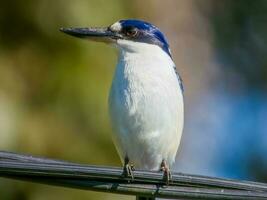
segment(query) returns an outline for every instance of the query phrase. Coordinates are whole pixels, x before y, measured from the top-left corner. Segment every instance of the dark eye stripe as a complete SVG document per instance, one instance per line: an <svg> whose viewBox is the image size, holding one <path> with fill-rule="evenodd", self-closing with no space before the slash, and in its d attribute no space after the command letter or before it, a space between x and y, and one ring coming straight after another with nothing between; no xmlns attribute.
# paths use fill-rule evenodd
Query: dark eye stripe
<svg viewBox="0 0 267 200"><path fill-rule="evenodd" d="M136 28L133 26L127 26L122 29L126 32L128 32L134 30Z"/></svg>
<svg viewBox="0 0 267 200"><path fill-rule="evenodd" d="M132 37L136 36L138 32L138 29L136 27L132 26L127 26L123 28L122 32L126 35Z"/></svg>

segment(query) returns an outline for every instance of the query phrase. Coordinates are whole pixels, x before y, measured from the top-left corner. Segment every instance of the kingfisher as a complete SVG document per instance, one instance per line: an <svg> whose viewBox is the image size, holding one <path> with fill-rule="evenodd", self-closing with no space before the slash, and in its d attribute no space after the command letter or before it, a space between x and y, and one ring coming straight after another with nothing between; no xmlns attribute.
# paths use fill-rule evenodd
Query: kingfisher
<svg viewBox="0 0 267 200"><path fill-rule="evenodd" d="M170 167L175 161L176 154L179 146L183 130L184 118L184 108L183 85L172 57L170 48L166 38L159 28L152 24L141 20L133 19L127 19L118 21L107 27L71 28L61 28L60 30L69 35L90 40L103 42L115 46L118 50L118 59L109 95L109 111L113 129L113 140L121 160L124 166L123 171L125 176L133 178L133 166L145 170L159 170L163 171L163 178L168 182L171 178Z"/></svg>

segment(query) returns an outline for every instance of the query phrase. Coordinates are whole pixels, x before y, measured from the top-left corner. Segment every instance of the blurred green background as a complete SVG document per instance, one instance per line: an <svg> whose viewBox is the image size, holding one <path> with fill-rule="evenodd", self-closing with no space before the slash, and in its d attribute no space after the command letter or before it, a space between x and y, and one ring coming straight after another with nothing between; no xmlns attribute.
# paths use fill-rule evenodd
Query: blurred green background
<svg viewBox="0 0 267 200"><path fill-rule="evenodd" d="M174 169L178 171L219 176L266 181L267 164L266 159L267 147L266 126L267 102L266 93L267 73L266 58L267 27L267 1L227 0L222 1L202 0L165 0L132 1L118 0L78 0L74 1L66 0L49 1L43 0L1 1L0 12L0 150L13 151L89 164L122 166L111 139L111 127L109 123L107 108L108 94L117 58L115 49L104 44L72 38L59 32L59 27L107 26L120 19L137 18L148 21L158 26L166 35L169 41L177 68L183 78L185 87L186 122L182 144ZM125 196L68 189L0 179L0 198L4 200L81 199L135 199Z"/></svg>

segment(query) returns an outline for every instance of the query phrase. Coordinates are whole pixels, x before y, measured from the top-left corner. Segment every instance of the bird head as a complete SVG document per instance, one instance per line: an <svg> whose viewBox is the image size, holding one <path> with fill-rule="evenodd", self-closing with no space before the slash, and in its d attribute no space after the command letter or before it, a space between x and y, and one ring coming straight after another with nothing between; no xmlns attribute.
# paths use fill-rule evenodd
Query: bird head
<svg viewBox="0 0 267 200"><path fill-rule="evenodd" d="M116 46L129 51L133 51L137 48L143 48L147 45L155 45L155 47L159 47L171 57L171 54L168 43L163 33L155 26L145 21L132 19L122 20L118 21L111 25L107 27L101 28L62 28L59 30L72 36L91 40L103 42L111 44L115 44Z"/></svg>

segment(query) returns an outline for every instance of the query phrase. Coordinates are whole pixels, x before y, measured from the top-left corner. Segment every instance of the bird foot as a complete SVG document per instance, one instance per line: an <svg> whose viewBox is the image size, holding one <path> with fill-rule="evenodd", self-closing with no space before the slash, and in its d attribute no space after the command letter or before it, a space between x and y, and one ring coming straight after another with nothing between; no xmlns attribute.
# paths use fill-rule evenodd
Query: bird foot
<svg viewBox="0 0 267 200"><path fill-rule="evenodd" d="M129 159L127 158L125 158L125 161L123 169L123 174L122 174L125 178L129 178L130 177L132 181L134 180L133 171L135 170L133 165L129 164Z"/></svg>
<svg viewBox="0 0 267 200"><path fill-rule="evenodd" d="M160 171L163 171L163 181L167 184L165 185L169 185L169 182L170 184L172 178L171 176L171 172L165 160L163 160L161 164Z"/></svg>

